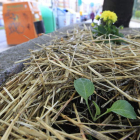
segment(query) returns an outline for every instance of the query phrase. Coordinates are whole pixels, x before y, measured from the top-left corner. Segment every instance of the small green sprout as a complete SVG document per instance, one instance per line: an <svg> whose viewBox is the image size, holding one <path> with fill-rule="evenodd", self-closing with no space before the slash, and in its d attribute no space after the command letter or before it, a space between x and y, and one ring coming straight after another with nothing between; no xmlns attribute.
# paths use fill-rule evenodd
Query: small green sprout
<svg viewBox="0 0 140 140"><path fill-rule="evenodd" d="M74 86L79 95L85 99L88 109L93 120L94 121L95 121L101 117L108 113L113 112L124 117L131 119L136 119L136 115L137 116L134 110L134 109L130 103L125 100L119 100L113 103L114 104L110 107L112 108L106 109L108 110L104 113L100 115L100 111L101 112L99 107L93 100L94 107L95 105L96 112L94 118L93 116L90 109L88 102L88 98L93 94L95 89L93 83L88 79L84 78L80 78L74 81Z"/></svg>
<svg viewBox="0 0 140 140"><path fill-rule="evenodd" d="M92 114L89 106L88 101L89 96L91 96L94 92L95 89L93 83L88 79L82 78L80 78L74 81L74 86L76 90L79 94L79 95L85 99L88 109L93 120L94 120L94 118Z"/></svg>

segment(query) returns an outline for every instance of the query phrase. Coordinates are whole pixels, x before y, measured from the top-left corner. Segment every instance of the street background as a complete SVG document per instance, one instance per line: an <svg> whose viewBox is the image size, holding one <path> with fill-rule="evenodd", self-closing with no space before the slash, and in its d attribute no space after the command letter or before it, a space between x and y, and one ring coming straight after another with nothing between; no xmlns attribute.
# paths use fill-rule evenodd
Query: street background
<svg viewBox="0 0 140 140"><path fill-rule="evenodd" d="M6 50L11 48L13 46L8 46L6 40L6 36L5 31L6 30L2 29L0 31L0 52L2 52ZM140 28L140 22L138 22L131 20L130 24L129 25L130 28ZM89 20L84 23L91 23L91 20Z"/></svg>
<svg viewBox="0 0 140 140"><path fill-rule="evenodd" d="M33 2L38 2L38 3L43 5L46 6L45 8L52 12L51 15L53 12L56 21L55 26L57 26L52 28L54 29L47 33L49 33L55 31L55 29L59 29L64 27L68 25L72 25L74 23L78 23L81 21L87 23L91 23L90 15L91 11L94 12L95 16L97 15L101 15L102 11L102 8L104 0L62 0L0 0L0 52L2 52L6 50L11 48L13 46L8 46L7 43L6 37L5 30L1 28L4 26L3 16L2 18L3 13L2 8L3 10L3 5L10 2L22 2L26 1ZM135 2L133 8L133 14L132 19L129 25L129 28L140 28L140 10L138 5L140 5L140 4L139 0L135 0ZM13 19L12 23L19 23L18 20L20 19L18 15L16 15L11 18ZM29 24L26 24L26 20L25 20L21 22L24 22L22 23L27 25ZM68 17L72 17L73 15L73 19L72 20ZM69 12L64 12L64 9L68 11ZM52 23L49 25L45 25L48 26L48 27L52 25ZM43 21L47 21L48 23L48 19ZM31 27L31 25L26 27ZM22 36L22 38L24 34L23 32ZM66 22L69 21L69 23ZM70 22L71 20L72 22L72 23ZM43 13L42 16L43 18ZM82 16L81 14L82 12ZM64 17L65 15L65 19Z"/></svg>

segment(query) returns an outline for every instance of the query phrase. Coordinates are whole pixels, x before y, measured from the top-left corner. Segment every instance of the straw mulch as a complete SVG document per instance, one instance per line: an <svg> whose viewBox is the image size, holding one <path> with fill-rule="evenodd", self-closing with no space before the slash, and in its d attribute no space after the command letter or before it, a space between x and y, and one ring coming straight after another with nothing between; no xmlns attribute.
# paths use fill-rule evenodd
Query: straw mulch
<svg viewBox="0 0 140 140"><path fill-rule="evenodd" d="M74 89L74 80L82 77L90 79L95 84L95 93L89 98L89 103L92 113L95 114L95 108L91 101L94 100L101 108L101 112L104 113L113 103L115 101L119 99L124 99L130 102L139 117L140 109L139 111L140 104L140 43L134 41L136 40L117 38L125 41L122 45L115 45L110 42L106 44L107 39L99 38L93 40L90 30L86 26L85 29L80 30L76 29L67 33L67 35L62 38L58 38L55 36L50 46L41 45L42 50L36 51L32 51L29 60L24 62L25 68L22 72L16 75L2 87L0 89L0 136L1 140L9 139L10 140L20 139L37 140L53 140L57 139L64 140L64 139L71 140L99 139L100 140L124 140L126 139L139 140L140 136L139 132L140 128L140 120L138 116L136 120L127 119L114 113L109 113L95 122L92 121L85 103Z"/></svg>

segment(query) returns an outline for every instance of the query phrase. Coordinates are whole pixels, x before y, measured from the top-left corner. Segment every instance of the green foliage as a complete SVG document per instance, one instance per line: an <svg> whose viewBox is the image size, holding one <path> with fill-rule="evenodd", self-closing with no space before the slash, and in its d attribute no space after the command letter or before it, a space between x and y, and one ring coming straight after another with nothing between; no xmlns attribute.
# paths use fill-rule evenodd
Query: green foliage
<svg viewBox="0 0 140 140"><path fill-rule="evenodd" d="M140 18L140 10L139 10L135 12L135 17Z"/></svg>
<svg viewBox="0 0 140 140"><path fill-rule="evenodd" d="M101 112L99 107L96 103L96 102L93 101L94 107L95 105L96 111L95 118L99 115L100 115Z"/></svg>
<svg viewBox="0 0 140 140"><path fill-rule="evenodd" d="M130 103L125 100L119 100L117 101L113 104L111 108L107 109L107 112L111 112L111 111L124 117L132 119L136 119L136 114L133 107L132 107Z"/></svg>
<svg viewBox="0 0 140 140"><path fill-rule="evenodd" d="M79 94L79 95L85 99L87 102L89 95L90 97L93 93L95 89L93 83L88 79L82 78L80 78L74 81L74 86L76 90Z"/></svg>
<svg viewBox="0 0 140 140"><path fill-rule="evenodd" d="M89 95L90 97L93 93L95 89L93 83L88 79L82 78L80 78L74 81L74 86L76 90L79 94L79 96L80 94L82 98L83 97L85 99L88 109L93 120L95 120L95 119L92 114L89 106L88 101Z"/></svg>
<svg viewBox="0 0 140 140"><path fill-rule="evenodd" d="M123 37L124 35L121 33L119 33L119 28L118 28L114 25L106 25L100 24L102 25L95 25L95 26L92 31L93 34L95 38L99 36L103 35L107 36L106 37L107 40L109 38L109 34L111 34L115 35L119 37ZM112 42L116 43L120 43L122 41L118 40L113 40ZM115 37L114 36L110 36L110 39L114 39Z"/></svg>
<svg viewBox="0 0 140 140"><path fill-rule="evenodd" d="M91 23L92 28L93 27L92 31L94 38L98 37L102 35L105 35L105 39L114 39L112 40L111 41L111 42L119 44L123 41L121 40L115 40L116 37L115 36L119 37L123 37L125 36L121 33L119 33L119 29L123 29L123 26L120 26L118 29L114 24L117 20L117 16L114 12L108 11L104 11L101 15L101 17L97 15L95 18L97 20L102 20L102 22L99 26L97 23Z"/></svg>
<svg viewBox="0 0 140 140"><path fill-rule="evenodd" d="M99 25L101 26L98 26L98 34L99 32L102 36L102 34L106 34L107 32L107 31L103 25Z"/></svg>
<svg viewBox="0 0 140 140"><path fill-rule="evenodd" d="M112 108L106 109L108 110L104 113L100 115L101 112L99 107L93 100L94 107L95 105L96 112L94 118L89 107L88 101L89 95L90 97L93 93L95 89L93 83L88 79L82 78L80 78L74 81L74 86L76 90L79 94L79 95L85 99L86 103L93 121L95 121L101 117L108 113L113 112L124 117L131 119L136 119L136 114L133 107L132 107L130 103L125 100L119 100L113 103L114 104L110 107ZM104 32L104 29L99 27L99 30L103 30L100 32ZM101 116L98 116L99 115Z"/></svg>

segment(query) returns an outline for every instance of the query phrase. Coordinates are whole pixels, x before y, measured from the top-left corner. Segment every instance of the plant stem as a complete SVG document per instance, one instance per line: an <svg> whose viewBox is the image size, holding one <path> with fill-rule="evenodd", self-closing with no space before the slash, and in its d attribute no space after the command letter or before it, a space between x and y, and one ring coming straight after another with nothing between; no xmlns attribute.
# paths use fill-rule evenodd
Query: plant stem
<svg viewBox="0 0 140 140"><path fill-rule="evenodd" d="M95 117L95 121L99 119L101 117L110 112L107 111L106 112L102 114L96 118Z"/></svg>
<svg viewBox="0 0 140 140"><path fill-rule="evenodd" d="M92 114L87 100L86 99L86 103L90 114L93 120L94 122L96 118L94 118Z"/></svg>

